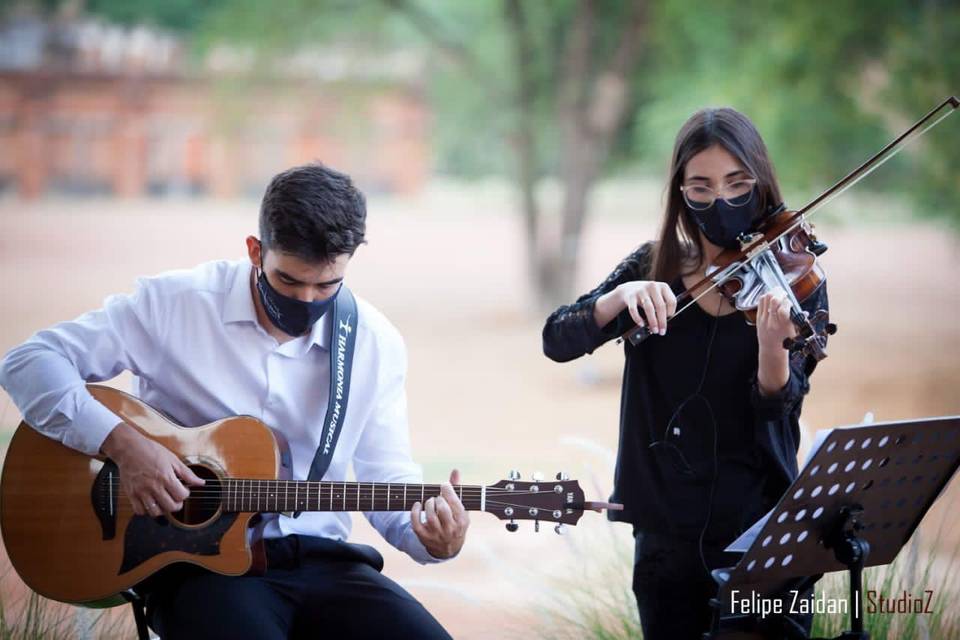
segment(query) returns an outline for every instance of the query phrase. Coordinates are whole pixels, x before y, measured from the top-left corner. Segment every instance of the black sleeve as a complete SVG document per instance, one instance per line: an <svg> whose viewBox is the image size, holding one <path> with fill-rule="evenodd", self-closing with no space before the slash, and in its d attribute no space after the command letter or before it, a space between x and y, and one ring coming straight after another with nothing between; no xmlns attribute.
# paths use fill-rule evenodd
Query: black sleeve
<svg viewBox="0 0 960 640"><path fill-rule="evenodd" d="M608 277L598 286L588 293L581 296L573 304L561 306L548 317L542 332L543 350L547 357L558 362L570 361L594 350L611 339L623 334L635 325L626 309L603 327L598 327L594 319L594 309L597 299L623 283L644 278L648 272L653 243L646 243L622 260Z"/></svg>
<svg viewBox="0 0 960 640"><path fill-rule="evenodd" d="M797 476L798 470L796 457L800 441L800 416L803 399L810 389L809 379L817 364L816 358L795 352L790 359L790 372L788 382L779 393L765 397L760 392L756 373L752 381L751 398L756 419L756 434L760 447L780 471L779 483L773 489L777 496ZM817 309L828 309L827 284L825 280L818 288L801 306L812 314ZM821 331L826 320L822 320L816 328Z"/></svg>

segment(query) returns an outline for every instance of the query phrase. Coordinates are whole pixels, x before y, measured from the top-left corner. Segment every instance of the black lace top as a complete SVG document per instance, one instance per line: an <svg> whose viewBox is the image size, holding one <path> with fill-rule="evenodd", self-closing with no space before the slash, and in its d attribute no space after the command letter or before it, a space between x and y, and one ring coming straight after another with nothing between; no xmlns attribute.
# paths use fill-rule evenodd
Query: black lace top
<svg viewBox="0 0 960 640"><path fill-rule="evenodd" d="M666 336L652 336L636 347L624 341L625 362L621 395L620 434L612 501L624 503L625 511L609 513L612 519L630 522L641 531L677 536L694 540L706 524L706 539L718 544L726 544L774 505L797 473L796 454L800 436L799 415L816 361L801 355L791 356L789 381L779 394L761 397L757 384L758 352L756 328L747 324L740 313L714 317L696 305L669 321ZM652 242L628 255L598 287L566 306L560 307L547 319L543 332L543 352L558 363L573 360L616 338L634 325L626 310L601 329L592 318L596 299L627 281L648 279ZM809 310L826 305L826 283L803 306ZM677 294L684 289L679 278L670 285Z"/></svg>

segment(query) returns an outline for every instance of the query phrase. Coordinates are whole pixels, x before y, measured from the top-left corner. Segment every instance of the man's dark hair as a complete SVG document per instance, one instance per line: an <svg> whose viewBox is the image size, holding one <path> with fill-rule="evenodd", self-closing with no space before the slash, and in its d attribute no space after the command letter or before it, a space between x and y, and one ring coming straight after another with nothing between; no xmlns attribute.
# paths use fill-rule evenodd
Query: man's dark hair
<svg viewBox="0 0 960 640"><path fill-rule="evenodd" d="M296 256L309 262L324 263L333 261L340 254L353 255L357 247L364 243L366 211L365 198L348 176L317 162L289 169L275 176L268 185L261 204L259 222L260 239L264 250L271 249Z"/></svg>

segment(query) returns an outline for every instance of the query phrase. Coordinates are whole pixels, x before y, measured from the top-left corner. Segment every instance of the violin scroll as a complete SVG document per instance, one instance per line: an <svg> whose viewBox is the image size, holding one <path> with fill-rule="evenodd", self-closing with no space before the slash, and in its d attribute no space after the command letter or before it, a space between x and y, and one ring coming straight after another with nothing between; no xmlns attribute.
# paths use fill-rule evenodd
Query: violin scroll
<svg viewBox="0 0 960 640"><path fill-rule="evenodd" d="M826 336L835 334L837 330L837 325L828 321L828 313L826 309L818 309L811 317L804 314L801 319L794 318L794 323L798 328L798 336L794 338L786 338L783 343L783 347L792 353L799 352L812 357L818 362L827 356L825 349L826 345ZM818 331L815 326L822 324L824 328Z"/></svg>

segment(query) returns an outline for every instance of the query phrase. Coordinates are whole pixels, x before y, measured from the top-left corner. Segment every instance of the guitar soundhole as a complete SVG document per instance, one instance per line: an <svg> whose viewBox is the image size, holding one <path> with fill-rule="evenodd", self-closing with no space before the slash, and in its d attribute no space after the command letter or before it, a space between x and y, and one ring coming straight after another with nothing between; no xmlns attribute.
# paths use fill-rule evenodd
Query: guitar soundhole
<svg viewBox="0 0 960 640"><path fill-rule="evenodd" d="M192 526L204 524L216 516L221 506L221 485L219 477L210 468L200 465L189 465L191 470L198 476L205 480L205 485L198 487L191 487L189 497L185 500L183 509L171 515L178 521L183 524Z"/></svg>

